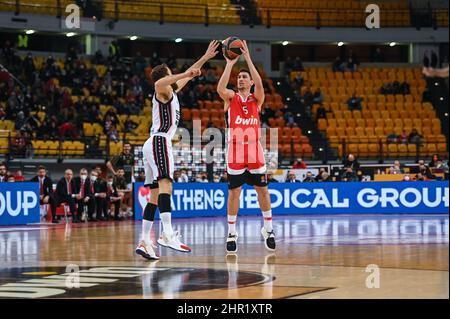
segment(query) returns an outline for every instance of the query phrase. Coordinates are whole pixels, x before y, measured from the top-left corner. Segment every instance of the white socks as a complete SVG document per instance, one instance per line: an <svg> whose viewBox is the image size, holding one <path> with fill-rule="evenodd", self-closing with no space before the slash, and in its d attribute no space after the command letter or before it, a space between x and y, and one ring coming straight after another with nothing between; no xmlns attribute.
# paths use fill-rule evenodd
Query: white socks
<svg viewBox="0 0 450 319"><path fill-rule="evenodd" d="M151 246L150 235L151 230L153 225L153 221L149 221L144 219L142 222L142 227L141 240L144 241L147 246Z"/></svg>
<svg viewBox="0 0 450 319"><path fill-rule="evenodd" d="M231 215L227 215L228 219L228 234L235 234L236 232L236 224L237 216L235 215L236 216Z"/></svg>
<svg viewBox="0 0 450 319"><path fill-rule="evenodd" d="M169 237L171 237L173 233L173 231L171 221L171 213L167 212L165 213L160 213L160 218L163 226L163 230L165 234Z"/></svg>
<svg viewBox="0 0 450 319"><path fill-rule="evenodd" d="M272 221L272 212L270 209L269 211L263 212L262 212L264 220L264 227L267 232L271 232L273 230Z"/></svg>

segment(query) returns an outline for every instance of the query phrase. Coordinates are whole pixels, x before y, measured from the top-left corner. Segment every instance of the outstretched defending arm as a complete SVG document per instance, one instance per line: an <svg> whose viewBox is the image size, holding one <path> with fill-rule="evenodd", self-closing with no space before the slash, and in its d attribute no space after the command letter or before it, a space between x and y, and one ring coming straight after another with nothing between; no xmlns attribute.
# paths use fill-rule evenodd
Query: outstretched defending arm
<svg viewBox="0 0 450 319"><path fill-rule="evenodd" d="M190 69L183 73L174 75L166 76L162 78L155 82L155 92L156 96L164 96L163 100L168 100L171 98L173 90L171 85L182 79L191 79L196 76L199 76L202 72L198 69Z"/></svg>
<svg viewBox="0 0 450 319"><path fill-rule="evenodd" d="M265 95L262 80L258 72L251 59L250 53L247 44L245 40L243 42L243 47L241 48L242 54L243 54L246 61L253 81L255 86L254 93L254 95L258 102L258 106L260 110L263 103L264 103Z"/></svg>
<svg viewBox="0 0 450 319"><path fill-rule="evenodd" d="M220 44L220 42L216 40L214 40L210 42L208 47L204 55L190 67L187 71L194 69L201 69L204 64L209 60L216 56L217 52L218 53L217 49ZM186 78L177 81L177 88L176 92L178 92L182 90L182 88L192 79Z"/></svg>

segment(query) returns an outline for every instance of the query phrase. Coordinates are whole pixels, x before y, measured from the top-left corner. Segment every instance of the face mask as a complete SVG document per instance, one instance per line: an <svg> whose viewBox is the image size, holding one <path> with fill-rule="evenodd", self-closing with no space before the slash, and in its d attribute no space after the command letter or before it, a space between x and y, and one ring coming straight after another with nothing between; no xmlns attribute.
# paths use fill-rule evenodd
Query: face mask
<svg viewBox="0 0 450 319"><path fill-rule="evenodd" d="M219 183L217 182L221 181L217 178L215 178L214 181L215 183Z"/></svg>
<svg viewBox="0 0 450 319"><path fill-rule="evenodd" d="M111 186L113 185L113 182L108 182L108 185Z"/></svg>
<svg viewBox="0 0 450 319"><path fill-rule="evenodd" d="M404 179L405 181L409 181L410 179L410 177L409 176L405 176Z"/></svg>
<svg viewBox="0 0 450 319"><path fill-rule="evenodd" d="M91 176L91 180L95 182L97 179L97 177L95 176Z"/></svg>
<svg viewBox="0 0 450 319"><path fill-rule="evenodd" d="M85 174L79 176L82 178L80 179L84 181L85 179L86 181L87 175L83 175Z"/></svg>

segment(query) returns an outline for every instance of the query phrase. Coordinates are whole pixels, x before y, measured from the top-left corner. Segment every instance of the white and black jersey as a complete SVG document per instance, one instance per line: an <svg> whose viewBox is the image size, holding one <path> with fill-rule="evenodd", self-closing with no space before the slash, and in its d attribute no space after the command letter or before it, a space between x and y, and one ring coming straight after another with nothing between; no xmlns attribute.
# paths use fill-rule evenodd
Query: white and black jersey
<svg viewBox="0 0 450 319"><path fill-rule="evenodd" d="M163 103L157 100L156 93L153 98L153 104L152 116L153 121L150 133L150 138L144 143L143 150L143 154L144 168L146 177L145 184L147 186L157 187L156 181L165 178L173 179L174 166L174 162L172 146L172 140L176 132L180 118L180 107L178 97L174 91L172 97L167 103Z"/></svg>
<svg viewBox="0 0 450 319"><path fill-rule="evenodd" d="M180 117L180 106L178 98L175 92L173 92L172 97L168 102L164 103L160 102L156 97L156 93L154 94L152 102L153 107L152 114L152 118L153 122L150 133L152 135L159 135L169 137L171 141L174 136L179 123Z"/></svg>

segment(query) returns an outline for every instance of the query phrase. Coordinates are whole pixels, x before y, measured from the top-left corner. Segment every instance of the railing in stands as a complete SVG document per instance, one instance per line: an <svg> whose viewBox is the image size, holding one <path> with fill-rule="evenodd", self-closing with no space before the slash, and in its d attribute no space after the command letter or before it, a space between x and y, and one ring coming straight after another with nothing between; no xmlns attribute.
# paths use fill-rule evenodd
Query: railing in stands
<svg viewBox="0 0 450 319"><path fill-rule="evenodd" d="M365 28L365 22L366 14L364 9L317 9L293 7L286 7L280 8L258 6L255 12L238 5L224 4L220 6L208 4L185 4L165 2L126 1L118 0L104 0L98 10L97 19L103 17L117 21L124 19L160 21L161 25L166 22L178 22L201 23L207 26L211 23L222 23L227 24L232 22L217 15L215 21L211 15L212 11L227 13L224 17L229 17L231 12L236 18L244 16L250 25L263 24L269 27L276 25L309 26L318 28L325 27L352 27ZM381 11L381 27L431 27L435 28L442 27L448 27L448 8L422 8L394 9ZM33 3L24 3L19 0L0 0L0 6L14 12L17 15L23 12L32 12L38 9L42 11L54 12L59 17L66 12L60 0L54 0L54 5L41 4L37 1ZM141 12L122 10L134 4L146 9ZM193 21L187 18L192 14L186 14L189 9L202 9L196 11Z"/></svg>

